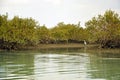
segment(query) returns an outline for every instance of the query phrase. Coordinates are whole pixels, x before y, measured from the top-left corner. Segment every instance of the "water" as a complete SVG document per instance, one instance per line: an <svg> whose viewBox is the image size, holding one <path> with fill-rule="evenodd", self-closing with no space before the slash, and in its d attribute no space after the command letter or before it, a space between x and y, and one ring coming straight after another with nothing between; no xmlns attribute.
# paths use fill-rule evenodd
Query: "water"
<svg viewBox="0 0 120 80"><path fill-rule="evenodd" d="M90 50L72 49L52 49L54 50L44 49L46 50L32 51L10 51L12 52L2 51L0 53L0 80L120 80L120 50Z"/></svg>

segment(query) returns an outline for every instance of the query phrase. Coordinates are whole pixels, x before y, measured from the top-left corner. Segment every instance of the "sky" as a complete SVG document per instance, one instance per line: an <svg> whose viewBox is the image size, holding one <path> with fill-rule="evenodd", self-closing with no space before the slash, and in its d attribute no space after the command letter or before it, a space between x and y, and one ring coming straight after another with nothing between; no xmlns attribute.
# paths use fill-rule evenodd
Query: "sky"
<svg viewBox="0 0 120 80"><path fill-rule="evenodd" d="M48 28L53 27L59 23L60 22L64 22L66 24L76 24L80 21L82 27L84 27L84 23L89 20L93 17L98 15L99 14L104 14L105 11L110 9L120 14L120 0L0 0L0 14L6 14L6 11L8 14L10 19L11 19L15 16L23 17L24 18L29 17L27 18L31 17L37 21L38 21L40 25L46 25Z"/></svg>

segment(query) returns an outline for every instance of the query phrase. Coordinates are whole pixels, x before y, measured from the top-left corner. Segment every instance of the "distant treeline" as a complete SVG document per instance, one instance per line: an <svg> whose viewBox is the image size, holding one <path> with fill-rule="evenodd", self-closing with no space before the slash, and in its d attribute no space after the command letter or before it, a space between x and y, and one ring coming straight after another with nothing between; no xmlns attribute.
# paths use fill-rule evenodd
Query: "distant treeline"
<svg viewBox="0 0 120 80"><path fill-rule="evenodd" d="M14 49L18 49L22 47L23 46L32 46L42 44L49 44L68 43L83 43L84 39L85 40L89 43L101 44L101 47L105 47L108 48L108 47L112 48L116 47L120 47L120 19L119 14L118 14L111 10L107 10L104 14L105 15L99 15L96 17L94 17L90 20L85 23L85 28L81 27L80 22L77 23L79 24L64 24L64 22L61 22L52 28L47 28L45 25L41 26L38 23L38 22L31 18L21 18L18 16L14 16L14 18L12 19L8 19L8 14L2 15L0 15L0 48L3 49L9 49L7 50Z"/></svg>

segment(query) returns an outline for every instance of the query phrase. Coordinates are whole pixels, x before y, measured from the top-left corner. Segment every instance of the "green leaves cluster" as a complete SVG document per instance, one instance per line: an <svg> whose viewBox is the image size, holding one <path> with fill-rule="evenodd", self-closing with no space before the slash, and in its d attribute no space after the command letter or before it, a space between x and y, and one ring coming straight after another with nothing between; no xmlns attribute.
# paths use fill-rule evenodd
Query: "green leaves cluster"
<svg viewBox="0 0 120 80"><path fill-rule="evenodd" d="M92 19L87 22L86 23L86 27L89 32L90 36L89 35L89 40L92 39L91 41L95 42L95 41L101 44L102 47L120 47L120 18L118 14L113 11L109 10L108 10L103 14L105 15L98 15L97 17L93 17Z"/></svg>
<svg viewBox="0 0 120 80"><path fill-rule="evenodd" d="M39 42L40 43L68 43L69 41L70 40L79 41L83 40L83 36L82 33L84 30L84 29L76 24L77 25L73 24L65 24L62 22L59 23L54 27L50 29L49 30L46 26L45 28L45 24L44 26L40 26L35 30L37 30L37 34Z"/></svg>
<svg viewBox="0 0 120 80"><path fill-rule="evenodd" d="M17 48L17 46L23 44L21 45L29 44L27 43L32 44L34 42L36 42L36 31L35 29L37 22L31 18L20 18L17 16L15 16L12 20L8 20L8 16L7 14L5 15L0 15L0 46L1 48L5 48L6 50L6 48L10 49L13 48Z"/></svg>
<svg viewBox="0 0 120 80"><path fill-rule="evenodd" d="M18 48L22 46L29 45L35 45L43 43L43 44L54 43L63 43L78 42L82 42L85 40L90 43L96 43L101 44L101 47L120 47L120 18L118 14L111 10L107 10L104 14L105 15L99 15L96 17L94 17L90 20L85 23L86 28L84 28L80 26L80 22L77 24L66 24L63 22L58 23L55 27L49 29L44 25L42 26L38 25L38 22L31 18L21 18L17 16L14 16L14 18L9 20L8 18L8 14L4 15L0 15L0 48L5 49L14 49Z"/></svg>
<svg viewBox="0 0 120 80"><path fill-rule="evenodd" d="M10 20L9 21L8 16L7 14L5 15L0 15L0 48L5 49L15 49L22 46L27 45L35 45L41 43L59 43L61 42L68 43L69 40L74 40L79 41L83 39L82 34L82 33L84 30L83 28L77 25L73 24L65 24L62 22L57 24L54 28L50 29L49 29L44 25L42 26L38 25L38 24L34 19L30 18L21 18L17 16L14 16L14 18Z"/></svg>
<svg viewBox="0 0 120 80"><path fill-rule="evenodd" d="M84 29L83 28L78 25L80 24L65 24L62 22L60 23L58 23L57 26L56 26L53 28L51 30L52 39L54 39L56 41L65 41L67 43L71 41L77 42L75 41L80 41L84 40L84 36L83 35Z"/></svg>

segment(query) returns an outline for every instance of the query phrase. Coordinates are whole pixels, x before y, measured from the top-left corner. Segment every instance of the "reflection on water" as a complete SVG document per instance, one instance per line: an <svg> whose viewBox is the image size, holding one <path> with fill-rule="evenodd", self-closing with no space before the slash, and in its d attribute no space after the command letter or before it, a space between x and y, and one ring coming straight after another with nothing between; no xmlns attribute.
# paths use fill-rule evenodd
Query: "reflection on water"
<svg viewBox="0 0 120 80"><path fill-rule="evenodd" d="M47 54L43 55L35 55L35 72L34 70L37 80L40 79L45 80L49 80L49 78L57 80L65 79L69 80L68 79L72 80L86 78L87 74L86 71L87 73L87 65L89 62L89 61L88 57L84 58L83 56L67 55L63 54L62 55L56 54Z"/></svg>
<svg viewBox="0 0 120 80"><path fill-rule="evenodd" d="M34 58L32 55L28 55L16 53L5 52L1 52L0 55L0 80L2 79L2 80L6 79L4 80L8 79L9 80L14 80L23 79L27 77L29 75L33 74L33 69L34 65L33 67L34 62L33 64Z"/></svg>
<svg viewBox="0 0 120 80"><path fill-rule="evenodd" d="M58 49L50 50L46 49L48 50L32 51L24 51L4 52L6 51L0 52L0 80L63 80L61 79L68 80L119 80L120 78L120 67L119 69L120 63L120 55L119 51L115 52L116 51L106 51L92 50L90 51L78 49Z"/></svg>

